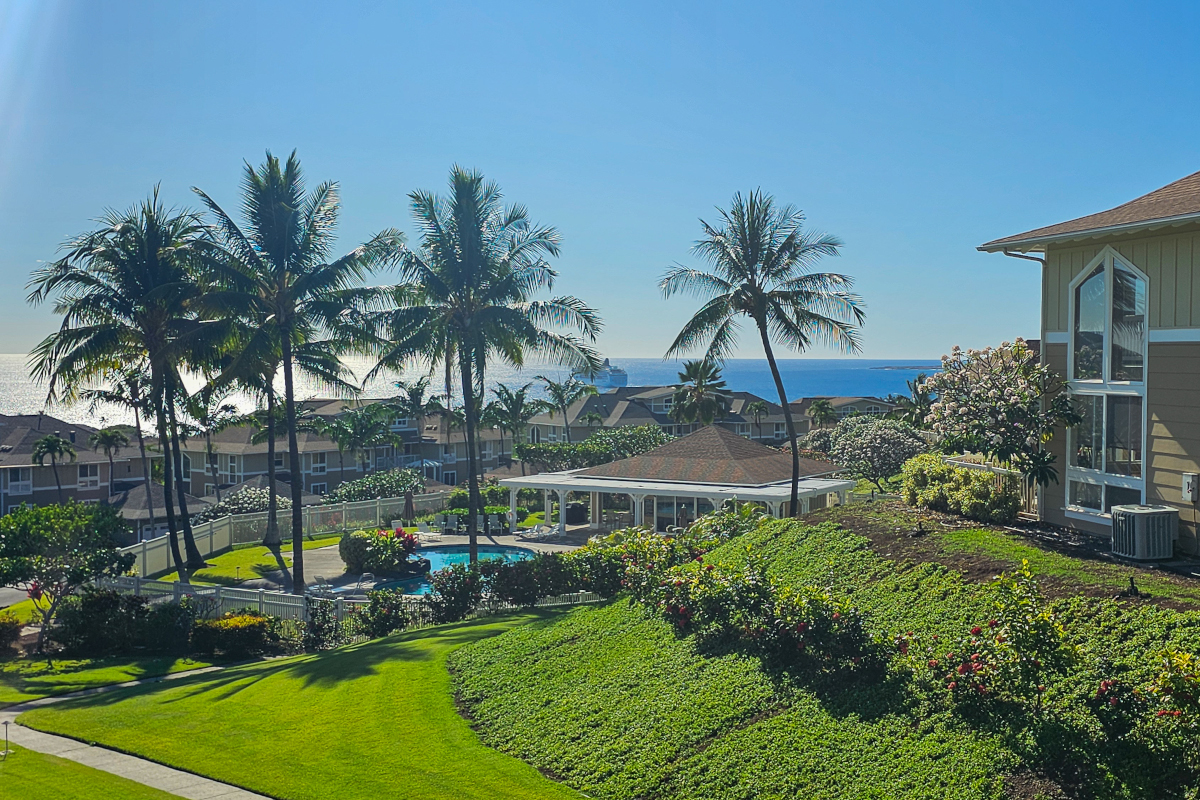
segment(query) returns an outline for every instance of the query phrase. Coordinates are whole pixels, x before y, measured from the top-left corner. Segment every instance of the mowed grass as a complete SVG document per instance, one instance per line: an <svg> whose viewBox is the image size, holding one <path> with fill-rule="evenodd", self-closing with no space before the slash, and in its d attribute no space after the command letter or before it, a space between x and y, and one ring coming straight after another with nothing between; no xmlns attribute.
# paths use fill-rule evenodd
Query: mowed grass
<svg viewBox="0 0 1200 800"><path fill-rule="evenodd" d="M206 675L70 701L25 713L19 721L36 728L110 746L192 772L285 800L336 797L340 800L498 798L553 800L580 797L573 791L542 776L531 766L483 745L456 709L445 656L460 646L499 634L522 623L542 624L547 615L528 615L439 627L314 655L239 667Z"/></svg>
<svg viewBox="0 0 1200 800"><path fill-rule="evenodd" d="M175 673L209 666L209 663L170 656L154 657L149 656L139 659L123 658L67 660L23 659L0 663L0 707L48 696L65 694L101 686Z"/></svg>
<svg viewBox="0 0 1200 800"><path fill-rule="evenodd" d="M206 559L209 566L196 572L192 577L193 582L226 585L235 585L243 581L261 578L267 574L278 571L278 563L269 548L260 546L235 549ZM337 546L338 538L324 538L304 542L303 551ZM285 544L281 551L285 565L290 569L292 562L292 549L290 544ZM172 572L155 579L170 582L178 580L178 573Z"/></svg>
<svg viewBox="0 0 1200 800"><path fill-rule="evenodd" d="M176 796L129 780L64 759L10 746L13 751L0 765L0 800L170 800Z"/></svg>

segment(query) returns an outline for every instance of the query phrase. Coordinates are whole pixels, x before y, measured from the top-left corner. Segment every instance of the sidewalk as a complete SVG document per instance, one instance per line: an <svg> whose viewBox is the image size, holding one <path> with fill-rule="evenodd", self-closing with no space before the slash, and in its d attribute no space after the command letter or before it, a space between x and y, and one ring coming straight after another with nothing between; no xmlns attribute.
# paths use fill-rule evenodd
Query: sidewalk
<svg viewBox="0 0 1200 800"><path fill-rule="evenodd" d="M104 771L191 800L271 800L265 796L143 759L99 746L92 746L69 738L40 732L19 724L10 724L9 741L26 749L70 760L85 766ZM202 669L100 687L70 694L44 698L0 709L0 722L15 723L16 717L26 711L75 698L105 693L122 688L181 678L218 670L223 667L208 667Z"/></svg>

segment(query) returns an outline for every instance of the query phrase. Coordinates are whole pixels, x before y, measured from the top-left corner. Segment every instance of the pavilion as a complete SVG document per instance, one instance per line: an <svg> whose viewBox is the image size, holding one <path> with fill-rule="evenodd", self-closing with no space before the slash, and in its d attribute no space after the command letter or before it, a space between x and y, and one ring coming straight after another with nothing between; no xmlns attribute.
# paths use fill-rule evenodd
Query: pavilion
<svg viewBox="0 0 1200 800"><path fill-rule="evenodd" d="M634 526L652 523L659 532L684 523L721 506L727 500L761 503L774 517L785 515L790 501L792 465L790 454L747 439L722 427L708 426L640 455L589 468L506 478L498 482L510 490L510 508L515 512L518 491L531 488L543 491L546 524L551 522L552 492L559 500L558 532L565 532L565 510L569 493L587 493L590 497L590 528L601 528L601 494L629 496ZM799 498L802 514L845 500L846 493L854 487L854 482L832 477L840 468L831 462L800 458ZM509 526L515 531L515 513Z"/></svg>

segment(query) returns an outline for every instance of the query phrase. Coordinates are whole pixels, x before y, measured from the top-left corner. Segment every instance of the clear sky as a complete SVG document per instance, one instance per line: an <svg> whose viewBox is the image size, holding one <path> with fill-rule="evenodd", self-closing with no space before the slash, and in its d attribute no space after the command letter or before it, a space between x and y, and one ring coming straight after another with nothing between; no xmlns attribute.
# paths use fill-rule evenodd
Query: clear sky
<svg viewBox="0 0 1200 800"><path fill-rule="evenodd" d="M233 207L242 160L298 149L310 181L337 179L345 199L340 243L347 249L385 226L411 230L406 195L413 188L443 189L452 162L478 168L565 237L559 287L598 307L607 323L600 346L606 356L660 356L696 301L660 299L654 281L674 261L688 262L699 224L737 191L760 187L805 210L811 225L844 238L844 254L827 265L856 277L868 308L863 355L879 358L936 357L956 343L974 347L1037 332L1037 265L974 251L982 241L1111 207L1200 169L1200 51L1195 46L1199 7L1191 4L1023 3L632 3L68 2L0 0L0 352L25 352L56 325L48 309L27 307L23 288L30 271L107 206L126 207L160 181L171 203L191 204L193 184ZM759 355L753 338L744 334L742 356Z"/></svg>

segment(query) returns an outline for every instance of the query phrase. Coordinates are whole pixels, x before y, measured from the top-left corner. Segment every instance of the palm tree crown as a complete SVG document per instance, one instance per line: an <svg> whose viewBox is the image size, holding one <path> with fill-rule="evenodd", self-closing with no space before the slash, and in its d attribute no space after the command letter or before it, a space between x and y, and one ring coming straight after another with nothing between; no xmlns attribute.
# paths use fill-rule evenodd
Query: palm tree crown
<svg viewBox="0 0 1200 800"><path fill-rule="evenodd" d="M568 443L572 442L568 413L570 406L579 401L589 396L597 395L598 391L595 386L584 382L573 376L561 381L556 381L548 377L540 375L535 377L543 383L543 389L547 396L546 402L549 407L549 412L552 416L556 411L562 413L566 438Z"/></svg>
<svg viewBox="0 0 1200 800"><path fill-rule="evenodd" d="M811 403L807 411L813 425L819 428L838 419L838 413L830 400L823 398L816 398Z"/></svg>
<svg viewBox="0 0 1200 800"><path fill-rule="evenodd" d="M43 467L47 458L49 458L56 483L59 502L63 502L62 486L58 470L58 463L66 461L75 462L77 455L71 442L55 434L50 434L35 441L32 448L32 463Z"/></svg>
<svg viewBox="0 0 1200 800"><path fill-rule="evenodd" d="M113 493L114 475L114 459L121 449L129 446L131 442L127 434L119 428L113 427L105 427L94 432L89 436L88 445L95 451L103 451L109 463L109 496Z"/></svg>
<svg viewBox="0 0 1200 800"><path fill-rule="evenodd" d="M763 400L755 400L747 405L744 412L753 418L758 434L758 438L762 439L762 432L761 427L762 419L770 414L770 409L767 403Z"/></svg>
<svg viewBox="0 0 1200 800"><path fill-rule="evenodd" d="M684 370L678 373L679 383L672 397L671 418L680 423L690 423L698 421L703 425L711 425L715 419L721 418L728 412L730 398L719 368L709 361L684 361Z"/></svg>
<svg viewBox="0 0 1200 800"><path fill-rule="evenodd" d="M719 209L720 221L716 226L700 220L705 236L695 244L694 252L709 263L711 272L680 265L670 269L659 282L665 297L685 292L704 299L703 305L684 326L666 353L668 357L704 347L705 359L718 364L734 352L741 320L749 320L759 334L783 409L793 456L793 469L790 511L793 516L798 512L799 463L794 422L774 354L772 339L791 350L803 351L820 342L851 353L860 350L857 330L865 318L860 297L849 292L854 281L844 274L811 272L812 266L823 257L837 255L842 244L836 237L804 231L803 214L792 206L776 206L773 198L756 189L748 195L736 194L728 211Z"/></svg>

